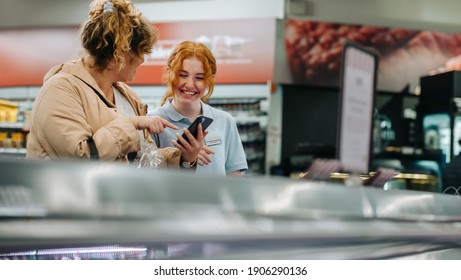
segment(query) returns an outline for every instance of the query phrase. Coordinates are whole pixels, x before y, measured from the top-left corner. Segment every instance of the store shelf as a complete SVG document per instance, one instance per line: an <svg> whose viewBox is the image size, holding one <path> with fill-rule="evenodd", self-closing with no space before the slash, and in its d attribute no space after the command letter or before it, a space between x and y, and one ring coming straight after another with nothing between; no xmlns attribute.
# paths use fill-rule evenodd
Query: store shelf
<svg viewBox="0 0 461 280"><path fill-rule="evenodd" d="M26 148L0 148L0 154L26 154Z"/></svg>
<svg viewBox="0 0 461 280"><path fill-rule="evenodd" d="M27 136L30 130L30 126L29 123L21 122L10 123L6 122L0 122L0 157L5 158L24 158L26 154L26 142Z"/></svg>
<svg viewBox="0 0 461 280"><path fill-rule="evenodd" d="M20 122L10 123L4 122L0 122L0 129L15 129L24 131L28 131L30 130L30 126L28 123Z"/></svg>
<svg viewBox="0 0 461 280"><path fill-rule="evenodd" d="M226 97L228 98L214 98L208 103L215 108L225 111L232 115L236 121L240 136L245 152L249 168L246 174L253 175L264 174L264 163L266 130L268 119L266 106L267 98L256 97L236 98Z"/></svg>

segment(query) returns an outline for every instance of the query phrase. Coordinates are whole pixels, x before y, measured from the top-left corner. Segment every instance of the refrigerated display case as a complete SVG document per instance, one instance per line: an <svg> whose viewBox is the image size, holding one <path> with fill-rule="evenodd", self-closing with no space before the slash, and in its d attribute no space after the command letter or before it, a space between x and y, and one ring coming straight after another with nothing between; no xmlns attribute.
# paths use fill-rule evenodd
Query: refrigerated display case
<svg viewBox="0 0 461 280"><path fill-rule="evenodd" d="M265 97L253 98L213 98L209 101L209 105L215 108L227 112L233 116L236 122L245 153L248 166L248 171L244 172L248 175L253 175L264 174L264 168L267 120L267 107L263 104L267 103L267 98ZM251 96L249 92L247 96Z"/></svg>
<svg viewBox="0 0 461 280"><path fill-rule="evenodd" d="M421 87L421 91L418 116L419 120L419 132L422 136L419 145L426 151L430 153L433 152L441 151L445 157L445 162L448 163L455 156L459 153L461 146L458 142L461 134L460 130L461 102L461 71L451 71L434 75L421 77L420 81Z"/></svg>
<svg viewBox="0 0 461 280"><path fill-rule="evenodd" d="M405 258L461 258L461 205L459 196L404 190L386 190L356 186L350 187L335 183L264 176L232 177L197 176L189 172L140 168L113 163L93 162L41 162L21 160L0 160L1 179L0 184L0 259L382 259Z"/></svg>

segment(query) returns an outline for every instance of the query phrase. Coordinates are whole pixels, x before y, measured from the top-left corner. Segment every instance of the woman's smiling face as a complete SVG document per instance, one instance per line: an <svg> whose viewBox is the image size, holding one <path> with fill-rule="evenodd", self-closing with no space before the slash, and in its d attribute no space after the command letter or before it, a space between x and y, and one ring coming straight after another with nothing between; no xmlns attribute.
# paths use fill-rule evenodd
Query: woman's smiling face
<svg viewBox="0 0 461 280"><path fill-rule="evenodd" d="M199 100L206 89L205 79L204 81L205 73L204 68L202 62L195 57L191 57L183 60L182 67L178 74L178 81L175 87L174 86L175 99L180 102L194 102Z"/></svg>

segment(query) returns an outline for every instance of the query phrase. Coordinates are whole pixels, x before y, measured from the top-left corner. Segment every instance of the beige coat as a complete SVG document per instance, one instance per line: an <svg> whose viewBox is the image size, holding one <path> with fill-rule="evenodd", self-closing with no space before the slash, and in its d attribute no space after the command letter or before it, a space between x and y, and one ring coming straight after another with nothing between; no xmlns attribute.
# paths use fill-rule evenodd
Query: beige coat
<svg viewBox="0 0 461 280"><path fill-rule="evenodd" d="M98 151L100 160L111 161L125 157L128 153L140 150L140 139L136 129L129 119L117 112L115 105L108 101L94 79L84 67L81 61L71 61L53 68L46 74L43 85L34 103L32 114L32 123L27 145L27 158L54 159L79 158L90 159L90 149L87 141L92 138ZM128 100L137 115L147 115L147 105L143 104L139 98L131 88L125 84L119 82L114 85ZM175 148L160 149L167 162L169 167L179 167L180 151ZM150 137L148 132L144 131L145 139L150 143L155 144Z"/></svg>

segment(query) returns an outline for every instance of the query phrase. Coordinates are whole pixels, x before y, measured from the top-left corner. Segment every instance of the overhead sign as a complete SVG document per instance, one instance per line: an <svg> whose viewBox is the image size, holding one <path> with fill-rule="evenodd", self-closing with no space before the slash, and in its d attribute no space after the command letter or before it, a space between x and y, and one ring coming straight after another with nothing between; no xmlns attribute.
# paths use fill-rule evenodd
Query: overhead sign
<svg viewBox="0 0 461 280"><path fill-rule="evenodd" d="M242 20L202 21L163 23L155 24L159 30L159 39L152 53L138 69L135 78L130 84L137 85L158 85L163 84L162 75L167 58L173 49L180 41L187 40L200 41L208 45L217 59L218 69L215 82L219 84L244 84L265 83L273 78L275 51L276 19L249 19ZM79 40L78 27L72 27L19 29L11 30L0 30L0 72L0 86L38 86L42 84L45 73L53 66L79 57L80 45Z"/></svg>

